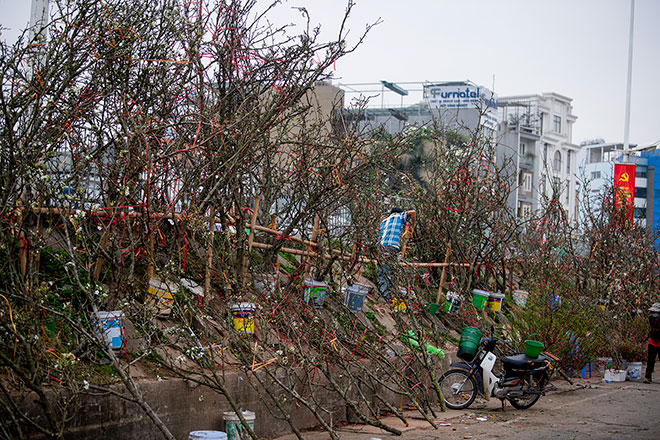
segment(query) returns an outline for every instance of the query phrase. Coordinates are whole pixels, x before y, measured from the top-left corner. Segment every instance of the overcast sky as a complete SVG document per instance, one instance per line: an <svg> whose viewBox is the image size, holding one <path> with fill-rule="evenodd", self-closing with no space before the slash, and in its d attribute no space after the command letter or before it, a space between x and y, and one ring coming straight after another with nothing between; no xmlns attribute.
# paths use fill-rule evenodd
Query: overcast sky
<svg viewBox="0 0 660 440"><path fill-rule="evenodd" d="M630 0L412 0L406 2L390 0L356 0L353 15L349 22L352 38L356 38L366 24L381 19L382 23L372 29L364 43L357 51L336 63L335 79L344 84L394 82L469 80L492 89L500 96L555 92L572 98L577 121L574 125L573 142L578 143L586 139L601 138L611 142L623 142L630 6ZM631 143L648 144L660 140L660 118L656 109L660 99L660 0L636 0L630 138ZM344 0L288 0L272 18L289 22L301 14L291 10L290 6L306 6L314 23L320 23L328 35L334 35L345 4ZM13 29L3 32L3 38L11 39L15 32L28 24L31 0L0 0L0 24ZM410 103L421 100L421 94L411 93ZM389 93L387 99L399 103L399 98Z"/></svg>

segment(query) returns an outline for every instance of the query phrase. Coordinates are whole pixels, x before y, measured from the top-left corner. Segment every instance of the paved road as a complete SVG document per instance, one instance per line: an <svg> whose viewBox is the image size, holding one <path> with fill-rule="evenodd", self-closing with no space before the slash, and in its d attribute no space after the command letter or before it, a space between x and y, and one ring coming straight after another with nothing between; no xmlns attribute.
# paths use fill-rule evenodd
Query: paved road
<svg viewBox="0 0 660 440"><path fill-rule="evenodd" d="M384 440L469 439L473 440L486 439L540 440L557 439L571 439L580 440L613 439L660 440L660 383L646 384L639 382L605 383L598 377L587 381L578 380L574 387L562 381L556 382L557 390L549 392L533 407L527 410L517 410L508 405L502 410L499 400L478 400L466 411L451 411L437 414L438 430L434 429L418 415L410 413L409 426L405 427L400 420L388 417L382 421L404 432L399 437L372 427L356 425L339 428L340 438L348 440L366 440L379 439ZM329 438L327 433L309 432L304 434L307 440L324 440ZM278 440L292 440L296 437L289 435L278 438Z"/></svg>

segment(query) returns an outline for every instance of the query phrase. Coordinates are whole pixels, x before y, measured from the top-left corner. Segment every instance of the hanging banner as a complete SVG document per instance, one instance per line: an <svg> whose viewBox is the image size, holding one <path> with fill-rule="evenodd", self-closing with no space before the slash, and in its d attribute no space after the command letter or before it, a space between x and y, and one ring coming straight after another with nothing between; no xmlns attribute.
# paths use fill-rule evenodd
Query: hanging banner
<svg viewBox="0 0 660 440"><path fill-rule="evenodd" d="M615 207L626 206L628 207L627 217L632 219L634 210L635 173L635 164L615 164L614 169Z"/></svg>

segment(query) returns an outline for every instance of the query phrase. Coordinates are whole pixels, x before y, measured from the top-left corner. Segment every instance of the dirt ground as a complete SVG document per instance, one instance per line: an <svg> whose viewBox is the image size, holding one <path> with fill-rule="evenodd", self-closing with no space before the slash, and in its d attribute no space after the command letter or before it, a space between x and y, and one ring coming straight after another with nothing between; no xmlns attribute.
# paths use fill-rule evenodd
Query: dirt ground
<svg viewBox="0 0 660 440"><path fill-rule="evenodd" d="M445 413L438 412L435 421L437 429L432 428L418 413L407 413L409 422L407 428L398 418L388 417L382 421L404 432L400 437L373 427L361 425L344 426L338 429L342 439L361 440L484 439L544 440L549 439L618 439L655 440L660 439L660 383L647 384L636 382L605 383L600 376L589 379L575 379L573 386L562 380L552 381L556 389L543 396L536 405L527 410L517 410L507 404L503 411L499 399L478 400L466 411L449 410ZM311 440L324 440L329 438L328 433L314 432L305 432L304 437ZM286 435L276 440L294 440L296 436Z"/></svg>

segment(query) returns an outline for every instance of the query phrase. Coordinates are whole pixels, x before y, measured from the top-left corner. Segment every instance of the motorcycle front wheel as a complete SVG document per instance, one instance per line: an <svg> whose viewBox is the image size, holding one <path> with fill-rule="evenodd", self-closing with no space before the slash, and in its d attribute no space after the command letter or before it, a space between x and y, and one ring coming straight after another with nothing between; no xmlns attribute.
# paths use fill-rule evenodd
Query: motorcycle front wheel
<svg viewBox="0 0 660 440"><path fill-rule="evenodd" d="M463 409L468 407L475 399L477 392L477 384L473 377L471 377L467 371L460 369L451 369L442 374L438 382L446 406L451 409Z"/></svg>

